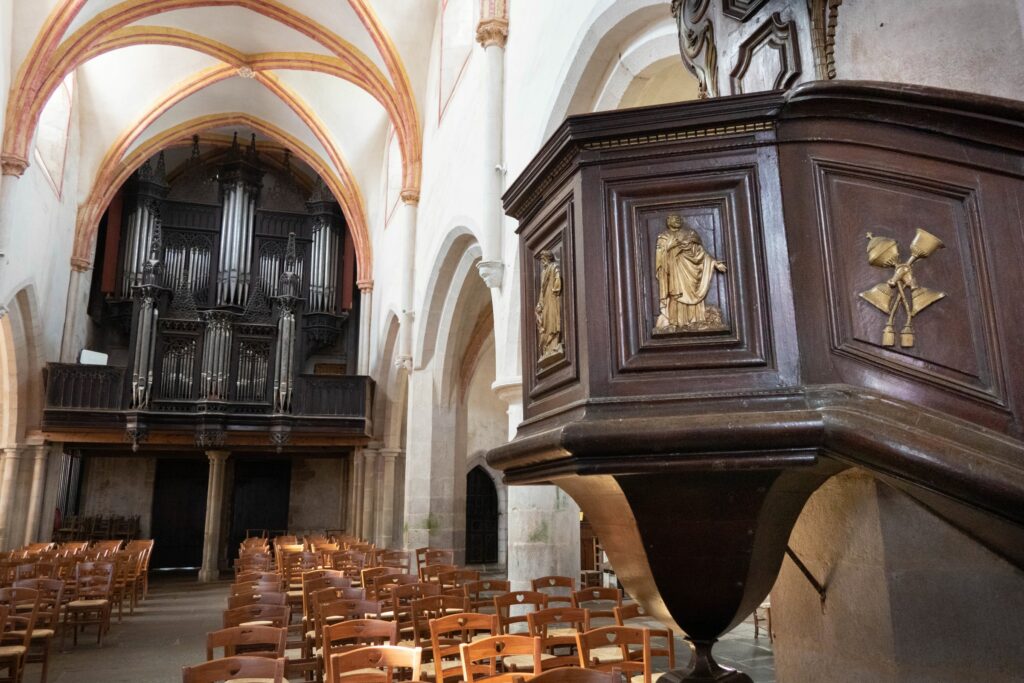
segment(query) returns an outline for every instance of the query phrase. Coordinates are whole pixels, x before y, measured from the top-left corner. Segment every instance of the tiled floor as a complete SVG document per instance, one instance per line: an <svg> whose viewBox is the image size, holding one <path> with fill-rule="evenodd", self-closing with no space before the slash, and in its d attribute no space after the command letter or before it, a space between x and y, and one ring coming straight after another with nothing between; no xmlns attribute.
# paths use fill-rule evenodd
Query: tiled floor
<svg viewBox="0 0 1024 683"><path fill-rule="evenodd" d="M200 585L192 578L159 577L152 581L149 600L131 617L119 624L115 621L101 648L97 646L92 630L81 638L77 647L72 649L68 640L66 652L60 652L56 642L51 658L48 683L179 683L181 666L204 660L205 634L219 627L227 590L226 584ZM752 623L744 623L722 638L714 651L719 662L726 666L738 668L749 674L756 683L774 683L773 655L766 637L754 640ZM681 639L676 639L677 665L682 668L688 661L689 645ZM39 683L41 665L31 664L26 672L25 683ZM655 667L664 670L668 662L656 660Z"/></svg>

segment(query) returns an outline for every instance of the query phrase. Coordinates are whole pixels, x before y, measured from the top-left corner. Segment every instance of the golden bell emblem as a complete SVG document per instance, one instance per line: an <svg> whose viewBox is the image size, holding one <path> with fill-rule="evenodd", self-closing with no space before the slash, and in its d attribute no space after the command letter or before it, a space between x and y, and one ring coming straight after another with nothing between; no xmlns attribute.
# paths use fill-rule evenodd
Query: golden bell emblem
<svg viewBox="0 0 1024 683"><path fill-rule="evenodd" d="M918 284L913 272L913 265L917 260L928 257L945 246L939 238L923 229L918 228L910 246L911 258L901 264L897 240L887 237L881 237L868 233L867 255L870 265L882 268L894 268L892 277L859 294L860 297L886 314L888 318L882 333L881 346L892 347L896 345L895 320L897 313L902 309L905 313L906 321L900 332L900 346L905 348L914 346L913 318L930 305L945 297L945 293L932 290Z"/></svg>

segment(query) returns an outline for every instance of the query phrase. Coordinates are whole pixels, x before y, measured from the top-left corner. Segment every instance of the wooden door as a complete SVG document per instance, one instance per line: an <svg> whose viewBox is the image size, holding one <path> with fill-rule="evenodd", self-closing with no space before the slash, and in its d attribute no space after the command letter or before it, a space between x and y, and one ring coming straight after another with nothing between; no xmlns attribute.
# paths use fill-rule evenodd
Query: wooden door
<svg viewBox="0 0 1024 683"><path fill-rule="evenodd" d="M157 460L152 513L152 535L155 542L151 562L152 568L200 568L202 561L208 476L209 470L207 457L200 458L163 458Z"/></svg>
<svg viewBox="0 0 1024 683"><path fill-rule="evenodd" d="M466 564L484 564L498 562L498 502L496 489L491 478L482 467L476 466L467 474L466 519Z"/></svg>
<svg viewBox="0 0 1024 683"><path fill-rule="evenodd" d="M237 558L238 548L248 530L286 530L288 526L288 515L290 486L291 462L288 458L272 459L248 459L241 457L234 461L234 478L232 499L231 526L228 542L228 557Z"/></svg>

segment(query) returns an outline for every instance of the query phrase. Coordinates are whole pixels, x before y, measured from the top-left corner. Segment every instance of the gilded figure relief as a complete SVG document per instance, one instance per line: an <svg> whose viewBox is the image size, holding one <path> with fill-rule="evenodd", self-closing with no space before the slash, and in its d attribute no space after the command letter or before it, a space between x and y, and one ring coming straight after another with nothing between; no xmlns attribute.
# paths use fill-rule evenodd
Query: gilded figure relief
<svg viewBox="0 0 1024 683"><path fill-rule="evenodd" d="M538 300L535 310L538 332L540 361L563 355L564 351L562 328L562 283L560 266L551 250L542 250L539 255L541 266L541 279Z"/></svg>
<svg viewBox="0 0 1024 683"><path fill-rule="evenodd" d="M654 331L657 334L727 330L720 309L705 302L715 274L726 272L726 265L707 252L698 233L691 227L685 224L680 216L673 214L666 219L666 229L658 235L656 243L655 265L659 294L659 312Z"/></svg>
<svg viewBox="0 0 1024 683"><path fill-rule="evenodd" d="M895 320L900 310L904 312L905 322L899 337L900 347L912 347L914 343L913 318L926 308L946 296L943 292L935 291L919 285L913 273L913 266L916 261L928 257L945 245L935 235L918 228L910 246L911 256L905 263L900 261L899 247L895 239L867 234L868 241L867 250L869 263L876 267L893 269L892 277L859 295L888 316L882 333L881 346L892 347L896 345Z"/></svg>

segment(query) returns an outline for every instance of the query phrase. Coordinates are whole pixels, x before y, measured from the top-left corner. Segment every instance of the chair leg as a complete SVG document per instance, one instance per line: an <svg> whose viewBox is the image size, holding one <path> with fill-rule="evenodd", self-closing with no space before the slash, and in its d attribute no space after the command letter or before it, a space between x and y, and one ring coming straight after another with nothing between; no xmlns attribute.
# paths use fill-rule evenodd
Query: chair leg
<svg viewBox="0 0 1024 683"><path fill-rule="evenodd" d="M45 638L42 651L42 665L40 683L46 683L48 670L48 662L50 654L51 642L52 637L50 638Z"/></svg>

